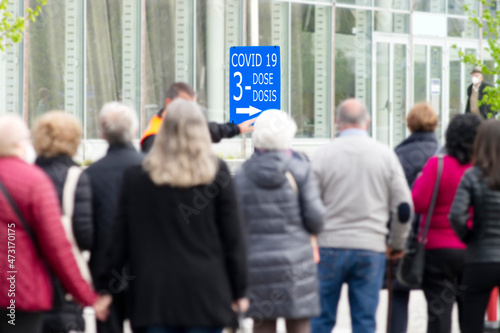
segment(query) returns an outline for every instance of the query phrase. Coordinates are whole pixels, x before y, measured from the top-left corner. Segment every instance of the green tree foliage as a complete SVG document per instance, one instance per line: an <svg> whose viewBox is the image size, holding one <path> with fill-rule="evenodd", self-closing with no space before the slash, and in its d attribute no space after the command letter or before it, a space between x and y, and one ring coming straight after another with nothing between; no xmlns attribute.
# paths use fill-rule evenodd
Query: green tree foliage
<svg viewBox="0 0 500 333"><path fill-rule="evenodd" d="M23 32L25 31L25 24L26 20L30 20L34 22L36 18L41 12L42 7L47 3L47 0L36 0L36 5L32 8L27 8L24 16L20 16L16 17L8 8L9 0L0 0L0 51L5 51L5 49L15 43L20 42L23 36Z"/></svg>
<svg viewBox="0 0 500 333"><path fill-rule="evenodd" d="M484 96L479 103L480 105L485 104L491 105L491 111L487 118L494 117L500 110L500 28L500 16L496 16L496 12L492 12L490 8L495 8L494 3L489 0L479 0L483 6L482 16L475 10L471 9L469 5L462 6L464 10L469 17L470 21L483 30L483 39L487 41L488 45L485 49L491 56L494 66L490 67L485 66L474 54L466 53L459 50L459 55L462 62L482 67L482 71L483 75L497 75L498 79L494 82L495 87L486 87ZM455 44L453 48L458 48Z"/></svg>

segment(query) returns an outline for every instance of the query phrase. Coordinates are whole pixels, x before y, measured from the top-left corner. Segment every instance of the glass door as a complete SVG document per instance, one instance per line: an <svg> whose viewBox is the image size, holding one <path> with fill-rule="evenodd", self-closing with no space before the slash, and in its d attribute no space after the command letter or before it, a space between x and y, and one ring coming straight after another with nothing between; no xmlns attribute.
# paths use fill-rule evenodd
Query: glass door
<svg viewBox="0 0 500 333"><path fill-rule="evenodd" d="M413 65L414 70L413 87L413 104L420 102L426 102L432 105L438 115L439 123L436 134L441 143L444 135L444 129L447 127L449 110L448 100L445 100L444 96L448 96L448 91L443 90L448 87L450 78L446 80L446 84L444 84L445 78L448 78L448 64L445 63L444 49L442 41L436 40L431 43L423 43L423 41L416 40L414 44Z"/></svg>
<svg viewBox="0 0 500 333"><path fill-rule="evenodd" d="M373 70L373 91L374 110L372 110L372 132L375 138L391 147L395 146L405 139L406 135L406 127L405 120L408 106L407 103L408 58L407 53L408 47L404 41L393 41L384 39L374 41L373 56L374 63Z"/></svg>

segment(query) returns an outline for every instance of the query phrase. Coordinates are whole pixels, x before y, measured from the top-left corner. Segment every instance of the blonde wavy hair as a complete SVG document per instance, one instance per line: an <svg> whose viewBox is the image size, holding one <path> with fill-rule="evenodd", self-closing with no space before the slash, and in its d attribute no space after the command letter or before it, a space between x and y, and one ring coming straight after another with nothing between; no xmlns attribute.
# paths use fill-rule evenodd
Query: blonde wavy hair
<svg viewBox="0 0 500 333"><path fill-rule="evenodd" d="M42 115L36 122L33 132L33 145L37 155L45 158L62 155L75 156L82 139L82 128L78 120L74 117L62 111L51 111Z"/></svg>
<svg viewBox="0 0 500 333"><path fill-rule="evenodd" d="M211 148L211 140L206 120L199 106L194 102L181 99L176 99L168 107L159 132L156 137L152 149L143 162L143 169L148 172L153 182L158 185L169 185L174 187L185 188L210 183L214 180L217 170L217 159Z"/></svg>

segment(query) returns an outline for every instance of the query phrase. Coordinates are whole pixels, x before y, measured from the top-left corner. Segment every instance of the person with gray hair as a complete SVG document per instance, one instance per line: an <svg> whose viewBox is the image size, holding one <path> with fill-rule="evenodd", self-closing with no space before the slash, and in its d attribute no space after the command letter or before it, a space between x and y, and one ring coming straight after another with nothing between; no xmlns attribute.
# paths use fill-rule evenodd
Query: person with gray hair
<svg viewBox="0 0 500 333"><path fill-rule="evenodd" d="M0 294L0 332L25 333L38 333L42 331L43 321L43 314L53 307L53 295L54 287L51 278L55 277L60 281L66 292L70 293L80 305L94 307L98 319L105 320L107 316L107 308L111 300L109 296L98 297L94 290L83 278L78 267L61 221L61 210L54 185L47 175L39 168L26 161L32 162L30 133L22 118L16 115L0 115L0 235L5 238L0 242L5 256L0 262L0 271L10 273L0 280L0 289L5 291ZM10 243L7 248L7 236ZM7 260L7 253L12 260Z"/></svg>
<svg viewBox="0 0 500 333"><path fill-rule="evenodd" d="M316 267L311 238L322 230L324 208L315 185L312 170L308 161L289 149L297 129L295 122L285 112L278 110L267 110L256 119L253 137L255 152L250 159L245 162L235 177L236 189L245 223L249 265L249 296L251 305L247 315L254 319L254 332L261 333L276 332L276 321L278 317L285 317L288 333L306 333L310 331L310 318L319 315L320 308Z"/></svg>
<svg viewBox="0 0 500 333"><path fill-rule="evenodd" d="M377 330L375 317L386 264L386 257L392 260L402 257L413 214L413 206L411 194L401 165L395 153L388 147L368 136L370 118L363 103L354 99L348 99L339 106L337 122L341 136L317 152L312 163L323 202L326 206L325 225L323 232L317 237L320 249L319 273L322 314L312 320L312 331L316 333L330 333L335 325L338 302L343 284L348 283L353 333L373 333ZM387 221L391 221L389 229Z"/></svg>
<svg viewBox="0 0 500 333"><path fill-rule="evenodd" d="M90 166L85 172L89 176L93 195L93 218L95 234L94 245L92 249L89 265L95 286L97 290L108 289L108 281L102 278L108 264L107 259L107 253L111 245L110 240L111 227L122 183L122 179L126 169L132 166L141 164L143 157L132 145L132 140L136 136L138 128L137 112L127 105L119 102L109 102L102 107L99 117L98 124L101 137L109 143L109 147L106 156ZM107 322L97 322L98 333L122 333L125 316L125 292L113 293L114 300L111 309L111 314ZM128 281L119 281L125 283Z"/></svg>

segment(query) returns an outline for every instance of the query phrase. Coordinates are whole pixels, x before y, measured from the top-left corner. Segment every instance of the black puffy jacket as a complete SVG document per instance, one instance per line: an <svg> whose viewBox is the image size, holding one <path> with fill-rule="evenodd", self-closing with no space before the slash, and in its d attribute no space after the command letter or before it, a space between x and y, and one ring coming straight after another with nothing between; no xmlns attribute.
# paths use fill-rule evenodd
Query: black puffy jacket
<svg viewBox="0 0 500 333"><path fill-rule="evenodd" d="M466 256L465 263L475 263L500 262L500 191L490 190L486 184L486 179L483 179L483 172L478 167L474 167L466 171L457 190L454 201L450 210L449 218L453 228L460 239L467 244ZM473 207L473 225L471 229L467 225L467 220L469 219L470 207Z"/></svg>
<svg viewBox="0 0 500 333"><path fill-rule="evenodd" d="M320 314L320 304L318 289L317 267L313 260L313 253L310 241L310 234L317 234L323 229L324 207L314 180L314 176L309 162L292 156L282 151L271 151L263 153L256 152L250 159L245 162L235 176L236 187L245 226L249 266L249 296L251 305L247 315L257 320L279 318L296 319L313 317ZM286 175L287 171L291 173L298 187L298 194L294 190L292 184Z"/></svg>
<svg viewBox="0 0 500 333"><path fill-rule="evenodd" d="M92 248L94 231L92 220L92 195L90 181L87 175L82 173L78 181L75 196L75 200L73 216L73 231L77 244L81 250L89 250ZM69 167L78 165L68 156L63 155L49 158L39 157L34 163L43 169L53 182L57 191L59 202L62 202L63 189Z"/></svg>

